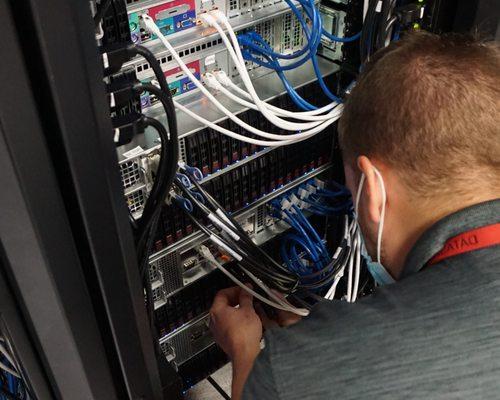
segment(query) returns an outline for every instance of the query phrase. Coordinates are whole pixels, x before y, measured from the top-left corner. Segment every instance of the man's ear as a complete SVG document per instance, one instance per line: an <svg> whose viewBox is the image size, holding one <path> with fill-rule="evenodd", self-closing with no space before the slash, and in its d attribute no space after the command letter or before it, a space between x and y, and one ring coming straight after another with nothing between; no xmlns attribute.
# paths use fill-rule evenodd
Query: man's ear
<svg viewBox="0 0 500 400"><path fill-rule="evenodd" d="M379 181L375 171L375 167L369 158L365 156L359 156L357 159L357 165L359 169L365 176L365 181L362 191L363 189L362 199L364 196L364 205L367 218L373 223L377 224L380 222L383 203L382 193Z"/></svg>

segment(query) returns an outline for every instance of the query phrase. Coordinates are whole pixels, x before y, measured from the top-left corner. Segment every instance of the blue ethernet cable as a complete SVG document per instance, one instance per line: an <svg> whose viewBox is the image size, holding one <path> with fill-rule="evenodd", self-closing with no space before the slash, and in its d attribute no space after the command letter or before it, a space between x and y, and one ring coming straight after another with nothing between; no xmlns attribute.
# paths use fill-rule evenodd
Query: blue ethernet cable
<svg viewBox="0 0 500 400"><path fill-rule="evenodd" d="M285 209L283 211L286 215L288 217L285 221L297 231L306 241L310 247L310 248L312 252L319 261L319 255L316 251L316 249L313 243L313 242L307 233L303 228L295 219L289 211Z"/></svg>
<svg viewBox="0 0 500 400"><path fill-rule="evenodd" d="M289 4L293 12L297 15L305 33L308 42L309 52L308 56L303 58L297 62L288 65L284 67L281 66L276 59L272 57L273 53L276 54L265 40L255 33L255 39L260 38L260 46L256 49L263 54L261 55L265 57L270 61L264 62L254 57L248 50L244 50L243 53L244 58L257 64L258 65L273 69L276 71L284 86L294 103L300 108L309 111L317 109L318 108L305 100L299 95L288 81L283 71L294 68L301 65L314 55L320 42L320 36L316 32L321 31L313 26L313 31L314 35L311 42L311 36L308 28L299 11L294 4L288 1ZM322 21L315 16L313 22ZM241 42L248 43L247 39Z"/></svg>
<svg viewBox="0 0 500 400"><path fill-rule="evenodd" d="M300 246L309 256L313 263L317 263L317 259L306 242L299 236L295 234L288 234L284 239L281 244L280 251L283 259L289 268L300 274L300 269L305 273L309 272L306 267L300 262L300 258L296 252L296 250L293 256L295 258L292 260L287 250L287 245L291 242L296 244ZM299 268L292 265L293 261L295 261L299 266Z"/></svg>
<svg viewBox="0 0 500 400"><path fill-rule="evenodd" d="M293 207L298 218L301 223L307 228L319 245L322 250L322 251L328 258L328 252L322 240L317 232L312 226L305 216L300 208L295 205L293 205Z"/></svg>
<svg viewBox="0 0 500 400"><path fill-rule="evenodd" d="M326 36L329 39L336 42L345 43L353 42L361 38L361 31L354 35L349 37L338 37L322 29L322 35Z"/></svg>
<svg viewBox="0 0 500 400"><path fill-rule="evenodd" d="M184 187L189 188L192 186L191 182L188 177L184 174L180 173L177 173L176 176L176 178L180 180Z"/></svg>
<svg viewBox="0 0 500 400"><path fill-rule="evenodd" d="M317 107L311 104L302 98L295 90L286 77L283 72L276 68L276 72L281 80L286 90L295 104L300 108L309 111L318 109ZM255 63L259 65L264 65L261 60L254 58L250 53L243 50L244 58Z"/></svg>

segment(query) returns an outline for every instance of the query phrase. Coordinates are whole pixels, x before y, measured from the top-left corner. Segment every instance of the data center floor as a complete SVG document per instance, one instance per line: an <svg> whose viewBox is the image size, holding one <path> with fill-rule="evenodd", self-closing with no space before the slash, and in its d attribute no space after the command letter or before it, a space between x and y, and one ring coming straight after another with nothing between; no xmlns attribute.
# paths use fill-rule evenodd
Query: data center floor
<svg viewBox="0 0 500 400"><path fill-rule="evenodd" d="M185 400L220 400L223 398L206 379L197 384L186 393ZM230 395L231 391L231 386L232 370L231 365L229 362L227 365L215 372L212 376L215 381Z"/></svg>

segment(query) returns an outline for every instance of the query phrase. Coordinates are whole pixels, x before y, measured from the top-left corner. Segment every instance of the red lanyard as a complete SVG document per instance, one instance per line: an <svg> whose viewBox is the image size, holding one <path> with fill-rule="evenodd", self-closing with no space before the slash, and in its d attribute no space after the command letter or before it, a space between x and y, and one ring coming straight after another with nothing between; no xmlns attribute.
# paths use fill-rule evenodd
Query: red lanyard
<svg viewBox="0 0 500 400"><path fill-rule="evenodd" d="M432 265L450 257L472 251L494 246L500 244L500 223L494 224L482 227L462 233L447 240L442 249L430 260L428 264Z"/></svg>

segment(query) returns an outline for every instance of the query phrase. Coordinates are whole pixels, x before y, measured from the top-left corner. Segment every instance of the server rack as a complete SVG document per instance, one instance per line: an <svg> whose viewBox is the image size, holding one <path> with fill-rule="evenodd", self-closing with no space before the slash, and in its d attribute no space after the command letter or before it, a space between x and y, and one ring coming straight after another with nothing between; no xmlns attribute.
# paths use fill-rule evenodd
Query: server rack
<svg viewBox="0 0 500 400"><path fill-rule="evenodd" d="M0 16L4 22L4 33L0 39L2 54L8 55L0 67L3 91L0 95L0 182L4 192L0 198L3 213L0 222L2 249L0 329L11 338L32 391L37 398L104 399L175 399L182 395L180 378L165 361L156 357L143 304L143 297L120 179L117 167L118 159L110 136L111 128L103 86L101 61L95 45L95 36L88 4L84 2L66 2L62 0L14 0L0 4ZM467 24L476 23L492 3L478 1L473 20L461 17L460 6L452 3L456 23L442 22L442 1L434 1L435 18L428 18L428 29L439 31L466 29ZM258 163L248 162L251 177L252 166L259 170ZM210 182L215 186L219 179L215 175ZM243 168L241 175L248 176L247 168Z"/></svg>

